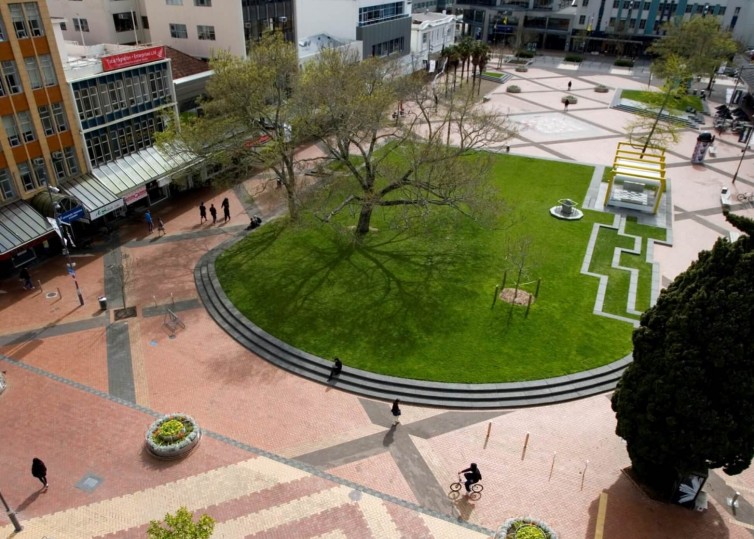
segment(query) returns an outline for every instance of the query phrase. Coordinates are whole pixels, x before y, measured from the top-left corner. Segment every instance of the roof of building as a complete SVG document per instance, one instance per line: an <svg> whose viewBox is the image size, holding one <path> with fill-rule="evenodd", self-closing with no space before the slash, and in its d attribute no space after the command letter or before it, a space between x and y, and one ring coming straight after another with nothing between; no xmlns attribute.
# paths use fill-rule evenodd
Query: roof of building
<svg viewBox="0 0 754 539"><path fill-rule="evenodd" d="M454 17L445 13L431 12L420 12L418 13L412 13L411 17L414 23L433 22L444 20Z"/></svg>
<svg viewBox="0 0 754 539"><path fill-rule="evenodd" d="M166 56L171 59L172 76L174 80L194 75L205 72L210 71L209 63L191 56L169 46L165 46Z"/></svg>

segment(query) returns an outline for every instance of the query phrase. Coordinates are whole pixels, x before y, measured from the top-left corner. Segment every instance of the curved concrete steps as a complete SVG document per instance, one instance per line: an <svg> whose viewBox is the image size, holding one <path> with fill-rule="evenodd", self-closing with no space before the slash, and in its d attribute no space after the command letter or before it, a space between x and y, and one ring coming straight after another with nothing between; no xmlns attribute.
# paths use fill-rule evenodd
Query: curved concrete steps
<svg viewBox="0 0 754 539"><path fill-rule="evenodd" d="M464 384L429 382L381 375L348 367L346 357L342 373L332 384L336 388L367 397L389 400L399 398L402 402L430 406L465 409L491 409L536 406L564 402L610 391L614 389L623 371L631 360L631 355L607 365L585 372L548 379L524 382L491 384ZM214 264L216 257L227 247L227 243L205 254L194 269L195 281L200 298L211 317L232 337L242 345L260 357L281 368L311 380L326 384L332 363L323 359L295 348L269 334L255 325L239 312L225 295L217 279Z"/></svg>

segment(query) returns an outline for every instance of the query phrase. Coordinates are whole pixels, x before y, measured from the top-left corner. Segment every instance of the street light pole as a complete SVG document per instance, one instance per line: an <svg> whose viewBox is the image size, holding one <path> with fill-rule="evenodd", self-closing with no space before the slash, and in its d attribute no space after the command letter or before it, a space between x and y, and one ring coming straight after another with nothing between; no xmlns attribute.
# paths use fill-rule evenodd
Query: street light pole
<svg viewBox="0 0 754 539"><path fill-rule="evenodd" d="M53 211L54 218L57 225L59 235L63 244L63 248L62 253L66 256L67 264L66 262L67 271L73 278L80 306L84 306L84 298L77 281L75 270L68 247L68 241L66 240L59 214L57 204L54 200L52 195L55 188L46 181L46 185Z"/></svg>
<svg viewBox="0 0 754 539"><path fill-rule="evenodd" d="M19 522L14 511L11 510L0 492L0 499L5 508L7 514L10 521L13 525L16 532L19 532L23 530L23 526Z"/></svg>
<svg viewBox="0 0 754 539"><path fill-rule="evenodd" d="M741 157L738 164L737 168L733 176L732 180L732 184L735 184L739 171L750 143L752 137L752 133L754 133L754 126L750 126L749 129L748 135L747 135L744 148L741 151Z"/></svg>

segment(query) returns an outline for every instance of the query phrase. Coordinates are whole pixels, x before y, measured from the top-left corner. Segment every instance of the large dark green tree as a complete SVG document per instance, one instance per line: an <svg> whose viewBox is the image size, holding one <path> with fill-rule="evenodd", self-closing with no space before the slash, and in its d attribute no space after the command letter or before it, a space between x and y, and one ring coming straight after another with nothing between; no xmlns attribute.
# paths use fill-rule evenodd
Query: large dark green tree
<svg viewBox="0 0 754 539"><path fill-rule="evenodd" d="M626 440L632 468L639 480L666 494L680 475L721 467L726 474L737 474L749 467L754 451L754 289L754 221L730 214L727 220L744 233L736 242L720 238L710 251L701 252L698 259L661 294L656 305L645 313L633 335L634 361L625 372L612 399L612 406L617 415L617 434Z"/></svg>

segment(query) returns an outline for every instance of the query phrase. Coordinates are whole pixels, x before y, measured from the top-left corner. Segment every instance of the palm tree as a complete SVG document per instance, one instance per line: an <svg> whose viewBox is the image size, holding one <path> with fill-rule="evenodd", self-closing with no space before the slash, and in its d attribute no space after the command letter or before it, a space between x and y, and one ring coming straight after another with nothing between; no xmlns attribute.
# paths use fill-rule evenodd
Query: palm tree
<svg viewBox="0 0 754 539"><path fill-rule="evenodd" d="M466 71L466 66L468 62L471 55L472 50L473 42L469 36L465 36L456 46L461 64L462 72L462 82Z"/></svg>
<svg viewBox="0 0 754 539"><path fill-rule="evenodd" d="M486 66L489 59L490 49L488 44L480 41L476 41L472 43L470 60L473 66L472 81L472 91L477 78L477 67L479 67L479 75L480 79L479 86L481 87L482 62Z"/></svg>
<svg viewBox="0 0 754 539"><path fill-rule="evenodd" d="M445 48L445 52L447 53L448 57L448 61L446 67L446 98L448 93L448 80L449 78L448 73L451 68L453 69L453 91L455 91L457 74L457 71L460 59L460 54L456 45L452 45Z"/></svg>
<svg viewBox="0 0 754 539"><path fill-rule="evenodd" d="M489 45L485 43L478 42L478 48L479 52L478 61L479 75L478 92L478 96L481 91L481 76L486 68L486 66L491 58L491 51Z"/></svg>

